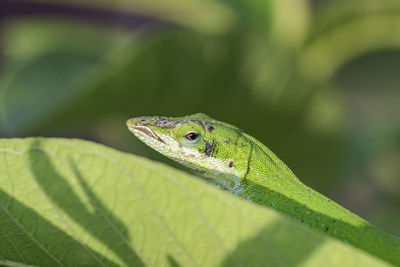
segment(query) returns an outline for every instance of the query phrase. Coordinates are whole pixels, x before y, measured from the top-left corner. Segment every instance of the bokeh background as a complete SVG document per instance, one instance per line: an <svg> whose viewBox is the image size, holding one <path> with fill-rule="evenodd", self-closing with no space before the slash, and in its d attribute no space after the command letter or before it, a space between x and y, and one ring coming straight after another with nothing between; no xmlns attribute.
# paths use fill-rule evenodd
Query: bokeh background
<svg viewBox="0 0 400 267"><path fill-rule="evenodd" d="M129 133L125 125L127 118L143 115L159 115L180 116L200 112L238 126L265 143L288 164L303 182L335 200L391 234L400 236L400 2L396 0L319 0L125 0L114 1L100 0L1 0L0 5L0 137L20 137L35 136L81 138L178 166L145 146Z"/></svg>

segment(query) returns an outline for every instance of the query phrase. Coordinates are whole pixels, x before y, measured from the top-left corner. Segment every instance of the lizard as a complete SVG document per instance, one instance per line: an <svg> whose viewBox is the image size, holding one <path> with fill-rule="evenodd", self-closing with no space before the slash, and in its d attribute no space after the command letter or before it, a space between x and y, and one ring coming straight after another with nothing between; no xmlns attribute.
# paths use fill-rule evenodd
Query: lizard
<svg viewBox="0 0 400 267"><path fill-rule="evenodd" d="M240 129L230 124L215 120L204 114L199 113L181 117L149 116L135 117L126 122L129 130L142 141L156 151L194 170L207 180L222 189L263 206L267 206L275 209L302 223L317 229L336 238L368 252L396 265L400 265L400 242L372 225L360 217L321 194L302 183L285 163L281 160L266 146Z"/></svg>

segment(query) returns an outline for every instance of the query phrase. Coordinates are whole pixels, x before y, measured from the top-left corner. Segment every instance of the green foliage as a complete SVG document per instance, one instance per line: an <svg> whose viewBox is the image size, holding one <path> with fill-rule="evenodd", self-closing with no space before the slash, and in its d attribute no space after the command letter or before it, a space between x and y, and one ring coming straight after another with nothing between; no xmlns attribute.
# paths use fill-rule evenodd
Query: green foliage
<svg viewBox="0 0 400 267"><path fill-rule="evenodd" d="M0 139L0 220L2 224L0 231L0 265L11 266L16 263L44 266L244 266L263 266L267 263L271 266L318 266L328 264L339 266L386 266L383 261L294 221L270 208L261 207L237 198L185 173L149 160L118 152L103 146L79 140L30 138L26 139Z"/></svg>

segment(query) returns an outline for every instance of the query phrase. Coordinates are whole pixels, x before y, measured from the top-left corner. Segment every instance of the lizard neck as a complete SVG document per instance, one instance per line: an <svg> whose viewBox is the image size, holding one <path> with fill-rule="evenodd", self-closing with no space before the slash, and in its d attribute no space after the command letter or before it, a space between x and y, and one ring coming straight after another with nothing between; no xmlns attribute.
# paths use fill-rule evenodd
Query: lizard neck
<svg viewBox="0 0 400 267"><path fill-rule="evenodd" d="M251 147L249 152L248 169L245 179L253 181L257 183L263 184L271 179L276 179L294 182L297 183L302 183L294 174L287 165L280 160L270 149L253 137L246 134L244 135L248 140Z"/></svg>
<svg viewBox="0 0 400 267"><path fill-rule="evenodd" d="M301 220L309 217L302 214L298 214L293 211L299 209L324 215L338 218L354 225L367 224L367 222L351 212L305 185L297 178L287 165L282 162L278 157L265 146L249 135L249 142L251 145L251 151L249 157L249 162L248 171L244 180L244 184L245 190L242 195L252 199L257 203L273 207L283 211Z"/></svg>

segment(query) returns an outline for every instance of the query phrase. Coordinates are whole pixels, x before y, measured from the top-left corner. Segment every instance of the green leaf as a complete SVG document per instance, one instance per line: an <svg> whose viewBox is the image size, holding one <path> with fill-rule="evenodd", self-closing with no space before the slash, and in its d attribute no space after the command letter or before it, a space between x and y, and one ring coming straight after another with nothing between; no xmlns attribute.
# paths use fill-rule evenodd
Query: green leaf
<svg viewBox="0 0 400 267"><path fill-rule="evenodd" d="M92 27L71 22L69 23L59 21L50 23L46 20L41 19L33 21L21 21L8 23L3 35L5 40L4 50L6 55L4 62L5 66L0 83L0 131L9 134L16 134L35 127L57 114L63 113L70 103L91 91L93 84L100 83L110 75L112 75L114 70L126 62L118 55L122 50L126 52L127 46L133 51L134 35L130 34L123 35L100 27Z"/></svg>
<svg viewBox="0 0 400 267"><path fill-rule="evenodd" d="M39 19L8 20L3 34L4 44L4 71L0 80L0 132L12 136L37 128L41 124L45 124L56 116L64 113L74 103L95 89L96 85L101 84L114 75L134 58L140 49L146 46L147 39L143 33L143 29L147 29L147 35L151 37L151 20L160 27L161 22L165 22L165 29L170 28L172 24L177 24L199 32L212 35L225 33L232 27L235 20L235 14L231 9L222 4L215 1L202 1L192 0L183 2L174 0L150 1L95 1L91 0L79 1L59 1L55 4L65 8L86 8L89 15L90 11L120 12L133 18L137 15L141 18L146 17L149 21L148 25L135 32L116 31L114 27L106 27L100 23L82 23L72 17L67 16L62 19L43 16ZM54 5L54 1L35 0L29 2ZM118 12L113 19L118 20ZM44 102L43 99L52 99Z"/></svg>
<svg viewBox="0 0 400 267"><path fill-rule="evenodd" d="M346 63L360 55L379 50L400 48L400 2L393 0L385 0L379 1L369 0L363 1L362 5L354 1L331 1L324 9L319 11L310 35L300 55L299 63L302 73L310 79L319 82L331 79L338 69Z"/></svg>
<svg viewBox="0 0 400 267"><path fill-rule="evenodd" d="M47 3L53 4L56 2L66 5L81 7L98 8L106 10L128 12L135 14L145 15L150 17L162 19L166 21L182 25L207 34L220 34L225 32L231 28L235 21L235 13L227 6L217 1L207 0L188 0L184 1L174 0L116 0L112 1L104 0L61 0L55 1L51 0L31 0L32 2Z"/></svg>
<svg viewBox="0 0 400 267"><path fill-rule="evenodd" d="M44 266L263 266L323 265L328 264L336 266L382 266L387 264L375 257L292 220L274 210L253 204L222 191L186 173L146 159L116 151L100 145L78 140L29 138L31 139L0 139L0 265L10 266L16 263Z"/></svg>

